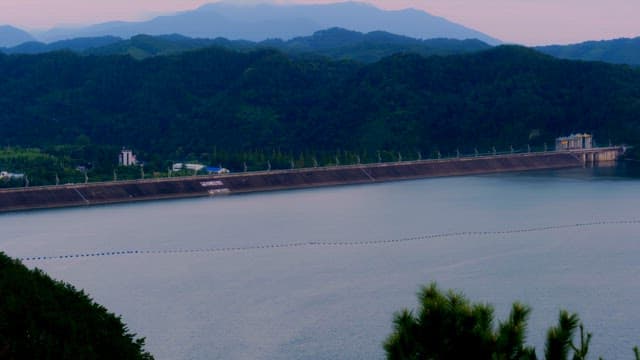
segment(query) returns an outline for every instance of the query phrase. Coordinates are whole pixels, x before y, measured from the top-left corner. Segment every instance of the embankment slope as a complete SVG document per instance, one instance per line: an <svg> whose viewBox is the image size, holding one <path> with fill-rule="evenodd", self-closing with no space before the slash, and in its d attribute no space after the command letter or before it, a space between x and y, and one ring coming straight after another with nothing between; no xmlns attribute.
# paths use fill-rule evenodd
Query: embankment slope
<svg viewBox="0 0 640 360"><path fill-rule="evenodd" d="M566 168L583 166L583 162L573 153L549 153L515 154L481 157L372 164L300 169L207 176L161 179L66 185L0 190L0 212L107 204L151 200L212 196L217 195L293 189L314 187L369 183L437 177Z"/></svg>

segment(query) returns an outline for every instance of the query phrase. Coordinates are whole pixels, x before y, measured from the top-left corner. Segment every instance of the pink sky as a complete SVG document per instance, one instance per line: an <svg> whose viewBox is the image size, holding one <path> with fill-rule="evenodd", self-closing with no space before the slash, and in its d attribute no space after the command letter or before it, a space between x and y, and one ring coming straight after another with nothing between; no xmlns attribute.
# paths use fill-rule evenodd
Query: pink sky
<svg viewBox="0 0 640 360"><path fill-rule="evenodd" d="M478 30L505 41L530 45L577 42L581 41L640 36L640 0L366 0L379 7L387 9L417 8ZM87 24L115 20L137 20L149 18L153 15L191 9L211 1L203 0L0 0L0 24L9 24L28 29L41 29L63 24ZM330 3L336 0L279 0L278 3Z"/></svg>

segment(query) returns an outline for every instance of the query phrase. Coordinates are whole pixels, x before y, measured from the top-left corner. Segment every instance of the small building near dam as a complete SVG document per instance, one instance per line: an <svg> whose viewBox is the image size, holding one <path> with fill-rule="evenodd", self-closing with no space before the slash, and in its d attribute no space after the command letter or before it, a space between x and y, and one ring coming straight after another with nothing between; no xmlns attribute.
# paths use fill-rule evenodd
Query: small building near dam
<svg viewBox="0 0 640 360"><path fill-rule="evenodd" d="M118 157L118 162L119 166L134 166L139 164L132 150L123 148L120 153Z"/></svg>
<svg viewBox="0 0 640 360"><path fill-rule="evenodd" d="M556 139L555 151L559 151L570 150L589 149L593 148L593 140L592 135L584 133L580 134L573 134L569 136L565 137L560 137Z"/></svg>
<svg viewBox="0 0 640 360"><path fill-rule="evenodd" d="M24 174L18 173L13 173L5 171L1 171L0 174L0 180L20 179L22 179L26 176Z"/></svg>

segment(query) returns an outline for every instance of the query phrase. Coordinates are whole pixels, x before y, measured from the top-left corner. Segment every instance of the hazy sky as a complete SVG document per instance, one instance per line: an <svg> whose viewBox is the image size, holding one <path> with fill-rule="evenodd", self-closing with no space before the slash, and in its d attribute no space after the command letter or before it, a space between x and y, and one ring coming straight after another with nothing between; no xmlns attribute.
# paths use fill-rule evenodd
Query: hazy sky
<svg viewBox="0 0 640 360"><path fill-rule="evenodd" d="M368 2L387 9L417 8L481 31L507 42L529 44L569 43L592 40L640 36L640 0L366 0ZM10 24L27 29L46 28L62 24L87 24L115 20L133 20L146 19L158 14L190 9L211 1L203 0L0 0L0 24ZM330 3L336 0L279 0L278 3ZM248 2L244 0L234 0L238 2Z"/></svg>

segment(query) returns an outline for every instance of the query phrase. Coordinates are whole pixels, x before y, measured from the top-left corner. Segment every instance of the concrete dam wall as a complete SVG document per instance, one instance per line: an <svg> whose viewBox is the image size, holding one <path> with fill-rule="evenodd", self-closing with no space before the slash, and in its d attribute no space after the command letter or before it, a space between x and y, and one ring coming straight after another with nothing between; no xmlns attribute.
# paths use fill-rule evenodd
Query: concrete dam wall
<svg viewBox="0 0 640 360"><path fill-rule="evenodd" d="M567 152L549 152L547 153L513 154L481 157L434 160L312 168L206 176L65 185L0 190L0 212L107 204L138 201L210 196L230 194L352 184L359 184L435 177L468 175L520 171L582 167L585 163L583 158L578 154Z"/></svg>

